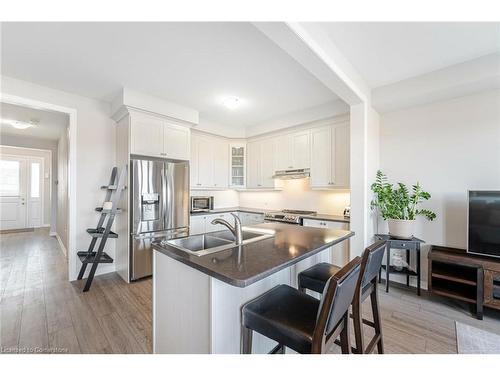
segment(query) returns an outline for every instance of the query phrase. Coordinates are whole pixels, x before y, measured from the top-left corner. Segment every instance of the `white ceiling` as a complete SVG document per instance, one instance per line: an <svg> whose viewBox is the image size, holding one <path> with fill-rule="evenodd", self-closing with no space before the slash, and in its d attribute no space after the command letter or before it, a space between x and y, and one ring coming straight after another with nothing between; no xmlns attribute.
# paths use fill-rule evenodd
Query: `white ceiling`
<svg viewBox="0 0 500 375"><path fill-rule="evenodd" d="M3 23L2 28L2 74L62 90L110 102L123 86L199 110L201 118L227 126L242 127L257 124L288 113L334 101L337 97L298 63L249 23ZM239 96L244 103L238 110L229 110L220 104L221 96Z"/></svg>
<svg viewBox="0 0 500 375"><path fill-rule="evenodd" d="M7 124L0 124L0 135L7 134L26 136L44 139L54 140L58 140L66 128L69 122L68 115L63 113L40 110L4 103L0 103L0 119L7 119L28 122L32 120L39 121L38 126L25 129L17 129Z"/></svg>
<svg viewBox="0 0 500 375"><path fill-rule="evenodd" d="M456 23L444 22L430 23L426 22L418 23L388 23L366 23L356 22L354 23L324 23L320 24L346 58L357 70L371 88L379 87L440 69L500 51L500 23L468 23L464 22Z"/></svg>

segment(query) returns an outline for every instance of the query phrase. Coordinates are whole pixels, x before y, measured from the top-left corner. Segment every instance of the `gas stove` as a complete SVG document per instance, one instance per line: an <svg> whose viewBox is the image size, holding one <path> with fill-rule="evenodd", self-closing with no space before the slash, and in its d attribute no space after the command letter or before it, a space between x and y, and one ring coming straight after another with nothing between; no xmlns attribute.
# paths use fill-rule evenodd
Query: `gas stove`
<svg viewBox="0 0 500 375"><path fill-rule="evenodd" d="M299 225L302 225L302 216L311 215L316 215L316 211L294 210L286 209L281 211L269 212L265 214L265 221L274 221L287 223Z"/></svg>

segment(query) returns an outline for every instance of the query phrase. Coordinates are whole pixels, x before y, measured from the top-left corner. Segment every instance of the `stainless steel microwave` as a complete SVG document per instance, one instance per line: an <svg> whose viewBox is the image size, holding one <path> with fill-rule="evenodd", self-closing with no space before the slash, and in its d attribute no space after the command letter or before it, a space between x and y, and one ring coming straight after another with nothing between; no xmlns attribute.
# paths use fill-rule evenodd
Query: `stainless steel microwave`
<svg viewBox="0 0 500 375"><path fill-rule="evenodd" d="M207 212L214 209L214 197L212 196L192 196L191 199L191 212Z"/></svg>

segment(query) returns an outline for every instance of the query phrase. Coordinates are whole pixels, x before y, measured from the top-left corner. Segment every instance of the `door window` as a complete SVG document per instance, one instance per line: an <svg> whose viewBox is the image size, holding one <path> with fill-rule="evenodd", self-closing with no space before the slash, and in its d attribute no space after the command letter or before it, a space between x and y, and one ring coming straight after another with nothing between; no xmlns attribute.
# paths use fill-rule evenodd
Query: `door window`
<svg viewBox="0 0 500 375"><path fill-rule="evenodd" d="M20 196L20 161L0 160L0 196Z"/></svg>
<svg viewBox="0 0 500 375"><path fill-rule="evenodd" d="M33 198L39 198L40 196L40 163L38 162L32 162L31 164L30 177L31 175L30 193L30 197Z"/></svg>

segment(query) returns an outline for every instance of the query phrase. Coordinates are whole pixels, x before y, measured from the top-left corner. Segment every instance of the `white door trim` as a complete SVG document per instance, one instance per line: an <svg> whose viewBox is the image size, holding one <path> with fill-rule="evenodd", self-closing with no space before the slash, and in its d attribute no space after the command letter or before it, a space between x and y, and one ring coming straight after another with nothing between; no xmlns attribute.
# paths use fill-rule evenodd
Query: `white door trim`
<svg viewBox="0 0 500 375"><path fill-rule="evenodd" d="M38 109L60 112L68 114L69 118L69 156L68 160L69 176L68 190L69 206L69 211L68 215L69 219L68 252L68 275L69 281L76 280L77 274L76 239L76 214L77 178L77 110L74 108L67 107L13 95L0 92L0 101L5 103L23 106Z"/></svg>

